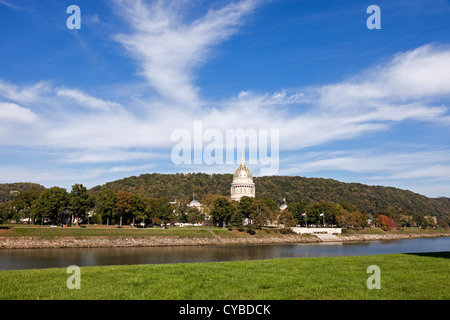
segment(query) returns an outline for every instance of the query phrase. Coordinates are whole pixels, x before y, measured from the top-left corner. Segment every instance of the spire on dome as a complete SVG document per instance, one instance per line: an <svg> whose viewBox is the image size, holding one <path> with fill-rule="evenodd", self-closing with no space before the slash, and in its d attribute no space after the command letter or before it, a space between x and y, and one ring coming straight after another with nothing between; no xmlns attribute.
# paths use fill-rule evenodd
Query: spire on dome
<svg viewBox="0 0 450 320"><path fill-rule="evenodd" d="M245 167L245 161L244 152L242 152L241 163L240 167L241 165L241 167Z"/></svg>

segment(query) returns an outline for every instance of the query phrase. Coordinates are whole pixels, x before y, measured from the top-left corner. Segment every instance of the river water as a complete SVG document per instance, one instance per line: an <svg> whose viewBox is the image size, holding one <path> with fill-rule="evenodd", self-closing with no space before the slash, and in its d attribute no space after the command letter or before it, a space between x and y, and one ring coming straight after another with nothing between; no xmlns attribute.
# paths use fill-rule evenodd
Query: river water
<svg viewBox="0 0 450 320"><path fill-rule="evenodd" d="M308 257L354 256L399 253L410 253L450 251L450 236L441 238L436 238L350 242L302 244L268 245L244 245L200 246L161 247L91 248L26 249L0 249L0 270L11 270L62 267L67 267L71 265L84 266L152 264L229 261L261 259Z"/></svg>

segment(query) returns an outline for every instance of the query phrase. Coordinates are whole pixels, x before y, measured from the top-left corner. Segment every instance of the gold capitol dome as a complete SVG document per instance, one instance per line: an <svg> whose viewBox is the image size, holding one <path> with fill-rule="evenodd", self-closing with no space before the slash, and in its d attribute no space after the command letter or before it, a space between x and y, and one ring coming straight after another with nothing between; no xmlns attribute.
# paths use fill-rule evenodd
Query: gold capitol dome
<svg viewBox="0 0 450 320"><path fill-rule="evenodd" d="M240 167L234 172L234 177L237 178L251 178L252 176L251 172L245 165L245 161L244 156L242 156L241 161Z"/></svg>
<svg viewBox="0 0 450 320"><path fill-rule="evenodd" d="M233 182L231 184L231 199L233 200L240 201L241 197L245 196L250 197L255 197L255 184L253 181L252 175L249 169L245 165L245 159L243 154L241 159L241 163L239 168L234 172Z"/></svg>

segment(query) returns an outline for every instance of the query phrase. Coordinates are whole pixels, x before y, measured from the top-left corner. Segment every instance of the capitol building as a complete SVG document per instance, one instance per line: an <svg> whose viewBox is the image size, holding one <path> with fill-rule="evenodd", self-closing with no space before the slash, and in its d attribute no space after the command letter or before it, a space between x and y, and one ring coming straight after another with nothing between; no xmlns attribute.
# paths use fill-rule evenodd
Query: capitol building
<svg viewBox="0 0 450 320"><path fill-rule="evenodd" d="M255 198L255 184L253 181L252 175L249 169L245 165L245 160L242 156L240 167L234 172L233 181L231 184L231 199L233 200L240 201L241 197L246 196Z"/></svg>

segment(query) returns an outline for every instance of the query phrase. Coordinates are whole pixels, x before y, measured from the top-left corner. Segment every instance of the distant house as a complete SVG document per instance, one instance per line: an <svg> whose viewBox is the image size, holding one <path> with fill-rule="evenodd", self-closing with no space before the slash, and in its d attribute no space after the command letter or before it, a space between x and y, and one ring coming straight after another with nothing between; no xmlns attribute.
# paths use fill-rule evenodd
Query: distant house
<svg viewBox="0 0 450 320"><path fill-rule="evenodd" d="M194 195L192 201L188 204L186 205L189 207L195 207L199 209L201 212L203 209L201 203L199 201L195 200Z"/></svg>

